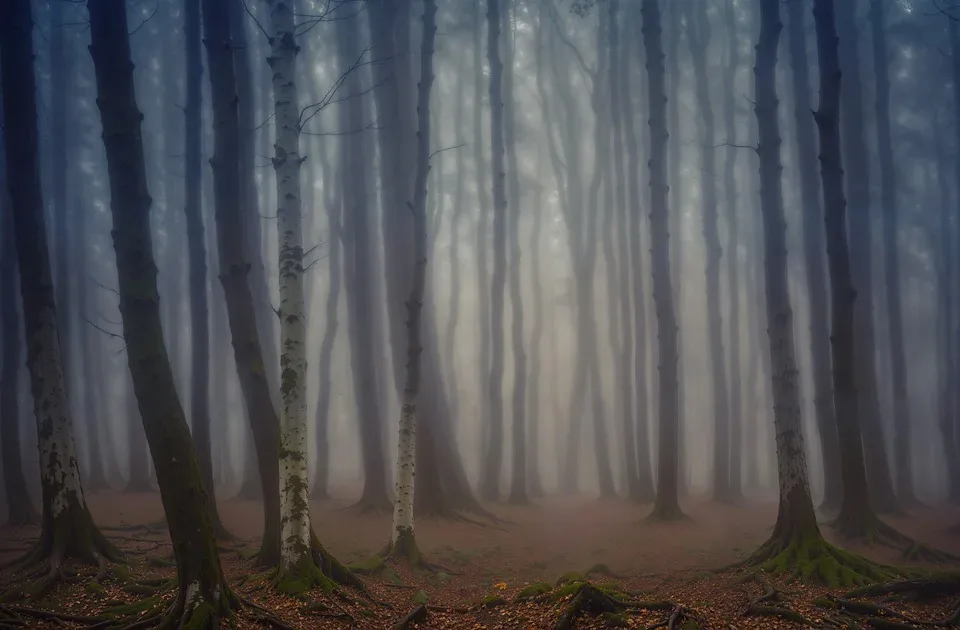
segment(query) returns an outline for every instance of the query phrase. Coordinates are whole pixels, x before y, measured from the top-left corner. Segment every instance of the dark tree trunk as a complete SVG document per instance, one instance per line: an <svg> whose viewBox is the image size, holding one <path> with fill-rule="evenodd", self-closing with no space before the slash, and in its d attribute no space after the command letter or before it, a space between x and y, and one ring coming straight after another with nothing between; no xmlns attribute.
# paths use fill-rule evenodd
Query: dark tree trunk
<svg viewBox="0 0 960 630"><path fill-rule="evenodd" d="M947 385L954 393L953 416L952 420L954 439L958 444L956 449L960 449L960 394L957 390L957 383L960 376L960 319L955 312L953 318L946 323L952 328L952 344L947 350L950 356L952 381ZM957 20L948 20L949 37L952 60L951 72L954 98L955 120L960 109L960 25ZM955 280L960 271L960 223L954 214L953 235L953 242L946 251L953 254L945 263L952 268ZM952 497L955 502L960 502L960 466L958 466L957 475L952 490ZM960 160L953 160L954 171L953 176L954 182L960 182ZM954 198L951 212L956 212L957 203L960 202L960 191L956 191L957 198ZM954 124L956 142L960 145L960 125ZM960 452L954 450L955 461L960 462ZM939 172L946 178L946 167ZM955 289L952 284L950 288L951 295ZM935 129L933 133L939 133L941 129ZM948 202L945 194L944 205Z"/></svg>
<svg viewBox="0 0 960 630"><path fill-rule="evenodd" d="M810 110L812 104L806 30L806 10L801 2L787 3L789 57L794 106L793 111L797 142L797 154L802 212L802 225L807 296L810 326L810 347L813 378L815 411L824 467L824 494L822 507L831 511L839 508L842 494L840 474L840 454L831 378L830 331L828 324L828 307L827 280L824 265L825 242L820 200L820 183L818 179L814 120Z"/></svg>
<svg viewBox="0 0 960 630"><path fill-rule="evenodd" d="M736 178L739 149L731 147L727 149L723 165L723 173L728 241L727 266L729 301L730 413L730 469L729 489L731 499L736 501L742 498L743 447L743 430L744 426L742 392L741 334L740 307L741 302L740 279L740 213L738 209L739 197ZM739 39L733 0L727 0L724 5L723 16L727 33L727 58L724 65L723 82L723 100L724 132L729 142L737 136L735 89L741 60L739 52ZM748 457L755 458L755 451L749 451Z"/></svg>
<svg viewBox="0 0 960 630"><path fill-rule="evenodd" d="M23 468L20 437L19 374L22 359L20 319L17 295L17 250L11 210L8 201L4 152L0 151L0 315L0 330L2 334L2 363L0 367L0 441L3 477L7 507L7 526L21 527L40 523L40 518L33 505L27 486Z"/></svg>
<svg viewBox="0 0 960 630"><path fill-rule="evenodd" d="M917 502L914 492L911 456L910 404L908 396L902 304L900 285L900 248L898 237L900 229L897 177L891 136L890 79L884 12L893 7L879 0L870 0L870 16L873 50L873 65L875 80L875 116L877 132L884 253L884 275L886 287L886 306L889 328L891 356L894 427L894 446L897 499L909 505Z"/></svg>
<svg viewBox="0 0 960 630"><path fill-rule="evenodd" d="M645 260L642 243L643 207L640 188L640 177L636 176L641 170L639 144L634 124L634 107L631 90L631 78L635 72L631 64L630 41L623 43L620 65L620 88L626 148L628 157L627 172L632 175L626 178L629 221L628 228L630 243L629 267L633 275L629 290L633 303L633 320L623 325L633 327L633 340L634 378L632 388L635 397L634 406L637 421L636 428L637 490L634 498L641 503L650 503L655 499L656 493L654 487L650 456L649 405L649 386L647 373L648 333L645 278L648 271L644 264ZM630 7L639 19L639 13L635 7ZM642 44L638 42L638 47L642 53ZM627 21L633 25L633 18Z"/></svg>
<svg viewBox="0 0 960 630"><path fill-rule="evenodd" d="M529 423L528 435L529 439L527 467L529 493L531 497L540 497L545 494L540 471L540 397L541 387L542 341L545 324L544 311L544 293L541 275L542 228L544 216L543 188L538 186L535 191L536 198L532 215L533 222L530 237L529 247L531 262L531 283L533 294L533 306L532 311L533 327L530 343L530 390L527 400L527 416ZM537 171L538 181L544 181L541 150L538 146L537 163Z"/></svg>
<svg viewBox="0 0 960 630"><path fill-rule="evenodd" d="M454 394L451 412L456 419L461 406L459 400L459 380L457 376L456 345L456 331L459 321L461 297L460 245L461 237L460 233L463 216L466 180L467 176L465 150L456 150L455 176L456 180L450 228L450 243L448 264L450 276L449 293L450 306L444 333L445 367L447 379ZM464 112L465 108L467 71L466 64L458 65L454 114L455 137L464 138Z"/></svg>
<svg viewBox="0 0 960 630"><path fill-rule="evenodd" d="M354 392L360 436L364 475L364 488L358 506L361 511L389 513L392 509L386 486L387 474L382 432L383 424L379 404L376 363L377 351L374 345L376 320L375 273L372 264L372 250L376 242L373 232L371 202L368 194L370 171L367 161L367 135L348 135L342 137L339 148L341 184L343 199L344 268L346 272L347 306ZM349 69L361 56L360 23L352 19L339 22L335 33L340 66L347 77L343 85L347 95L361 95L363 90L362 68ZM339 128L343 130L361 129L365 123L365 108L362 96L358 96L346 106L339 106Z"/></svg>
<svg viewBox="0 0 960 630"><path fill-rule="evenodd" d="M504 362L504 321L507 256L507 216L508 206L505 184L505 161L503 112L502 65L500 55L500 0L487 0L487 52L490 71L489 90L491 121L491 162L493 209L493 265L490 296L491 312L491 359L487 392L489 409L489 432L487 436L480 490L481 497L488 501L498 500L502 466L504 445L503 430L503 401L502 397Z"/></svg>
<svg viewBox="0 0 960 630"><path fill-rule="evenodd" d="M230 537L220 518L217 506L211 447L210 386L210 343L207 286L207 260L201 189L202 167L201 162L202 92L201 19L199 2L183 0L184 22L186 95L184 138L186 173L184 208L185 213L189 267L190 323L191 338L190 417L203 480L209 501L212 523L216 535L221 538Z"/></svg>
<svg viewBox="0 0 960 630"><path fill-rule="evenodd" d="M129 364L145 430L154 460L177 565L178 595L167 617L169 625L216 628L220 618L228 616L234 600L222 572L206 494L203 489L200 468L164 346L157 289L157 269L153 259L150 225L150 199L147 189L141 126L142 117L136 103L125 4L116 0L92 0L88 3L91 29L91 52L94 62L107 159L110 175L114 246L117 257L120 305Z"/></svg>
<svg viewBox="0 0 960 630"><path fill-rule="evenodd" d="M280 548L280 487L278 454L279 420L270 395L270 385L261 347L254 300L249 280L251 266L247 257L247 230L250 224L241 176L240 141L237 82L229 26L229 6L226 0L204 0L204 36L211 86L214 132L214 150L211 159L215 198L214 202L221 285L224 291L237 371L254 440L264 505L264 530L259 559L262 564L272 566L278 563Z"/></svg>
<svg viewBox="0 0 960 630"><path fill-rule="evenodd" d="M670 235L670 214L667 153L667 101L660 7L657 0L642 0L642 35L645 53L650 136L650 158L649 163L651 252L653 289L658 328L659 378L659 452L657 494L652 518L659 520L676 520L684 517L679 505L679 431L678 332L674 293L671 280Z"/></svg>
<svg viewBox="0 0 960 630"><path fill-rule="evenodd" d="M90 563L103 564L103 557L115 561L119 555L96 527L86 504L77 465L73 425L69 407L58 330L58 323L41 188L37 112L37 96L32 36L34 26L30 2L15 0L4 4L0 10L0 82L3 98L3 124L6 155L16 157L5 161L6 177L17 255L27 354L38 439L43 512L40 540L24 557L25 562L48 562L50 571L47 578L32 595L38 597L62 576L62 562L71 556ZM16 439L11 446L20 448ZM15 414L10 421L20 421Z"/></svg>
<svg viewBox="0 0 960 630"><path fill-rule="evenodd" d="M858 50L859 28L856 22L856 0L846 0L836 4L837 28L840 34L839 51L841 70L846 78L841 95L841 135L846 165L845 180L847 187L849 233L857 236L849 242L853 282L857 290L854 348L857 356L856 383L862 415L862 438L871 499L875 509L882 513L900 510L893 490L888 459L885 447L877 382L875 325L874 320L873 276L871 259L872 239L869 169L870 160L865 141L863 95L859 77L861 67Z"/></svg>
<svg viewBox="0 0 960 630"><path fill-rule="evenodd" d="M734 498L730 486L730 415L725 353L723 341L723 322L720 300L720 283L722 248L720 241L719 228L715 149L715 121L711 99L706 57L710 41L709 18L704 13L706 7L688 11L686 33L693 65L698 109L701 115L701 205L706 262L706 295L710 364L713 381L712 407L714 416L713 459L713 487L715 500L729 504Z"/></svg>

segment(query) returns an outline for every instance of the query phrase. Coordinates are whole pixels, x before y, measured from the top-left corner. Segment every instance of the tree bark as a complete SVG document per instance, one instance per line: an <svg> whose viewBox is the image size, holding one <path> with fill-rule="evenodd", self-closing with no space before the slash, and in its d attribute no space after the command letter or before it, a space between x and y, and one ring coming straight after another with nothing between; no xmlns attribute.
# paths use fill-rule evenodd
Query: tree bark
<svg viewBox="0 0 960 630"><path fill-rule="evenodd" d="M264 504L264 530L259 559L262 564L272 567L279 562L280 540L280 486L278 460L278 443L279 421L270 394L270 386L261 348L254 301L249 280L250 265L245 245L250 222L244 213L250 209L244 205L241 173L239 116L234 54L232 50L228 16L229 7L224 0L204 0L202 8L210 18L203 20L204 36L211 87L214 133L214 150L210 162L212 168L220 280L223 287L236 366L255 446Z"/></svg>
<svg viewBox="0 0 960 630"><path fill-rule="evenodd" d="M659 378L659 452L657 492L652 518L659 520L676 520L684 517L679 505L679 432L678 333L674 294L671 280L670 237L670 214L667 154L667 101L660 7L657 0L642 0L641 11L646 68L650 138L650 158L649 163L651 252L653 288L658 328Z"/></svg>
<svg viewBox="0 0 960 630"><path fill-rule="evenodd" d="M147 190L145 161L141 133L141 115L136 103L125 4L116 0L92 0L88 4L91 29L91 52L96 72L99 104L110 176L114 247L117 259L121 315L129 365L144 426L155 465L177 565L178 594L166 618L169 625L215 628L222 617L228 616L235 601L222 572L197 456L177 391L163 339L150 225L151 200Z"/></svg>
<svg viewBox="0 0 960 630"><path fill-rule="evenodd" d="M814 121L810 111L812 100L810 92L805 9L801 3L787 3L788 19L788 37L791 79L794 105L793 111L797 142L797 161L799 172L805 271L810 328L810 346L813 377L815 411L824 469L824 494L822 506L830 510L839 508L843 489L840 473L841 456L839 446L831 376L830 331L828 324L828 308L827 279L824 267L824 224L821 219L820 184L817 174L816 144L814 140Z"/></svg>
<svg viewBox="0 0 960 630"><path fill-rule="evenodd" d="M893 489L883 433L877 379L872 265L871 260L872 238L869 171L870 160L865 142L864 113L858 48L859 28L856 23L856 0L850 0L836 4L836 19L839 36L840 69L847 78L841 96L841 138L847 166L845 175L847 188L849 233L857 235L850 243L851 265L854 285L859 293L855 308L855 333L854 346L857 353L857 389L863 414L863 446L873 508L882 513L899 511L900 507Z"/></svg>
<svg viewBox="0 0 960 630"><path fill-rule="evenodd" d="M73 425L68 403L59 338L53 281L42 200L37 115L37 96L32 36L34 25L30 2L26 0L10 0L0 10L0 82L3 98L3 123L6 154L16 158L5 160L6 180L12 212L26 341L27 359L37 428L43 511L40 541L23 559L27 562L48 562L50 569L48 585L62 575L61 563L72 556L86 562L102 564L102 558L116 560L120 556L96 528L86 503L77 464Z"/></svg>

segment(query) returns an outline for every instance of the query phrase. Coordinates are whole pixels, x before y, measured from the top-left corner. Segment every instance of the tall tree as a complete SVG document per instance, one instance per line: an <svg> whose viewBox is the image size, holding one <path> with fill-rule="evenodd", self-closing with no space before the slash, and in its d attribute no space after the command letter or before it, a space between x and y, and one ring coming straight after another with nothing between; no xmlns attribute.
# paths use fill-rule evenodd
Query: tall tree
<svg viewBox="0 0 960 630"><path fill-rule="evenodd" d="M2 334L2 357L0 361L0 437L2 468L7 508L7 525L19 527L41 523L32 502L23 469L20 435L19 379L21 363L21 341L20 317L17 295L17 249L6 179L6 169L3 163L5 151L0 150L0 287L0 330Z"/></svg>
<svg viewBox="0 0 960 630"><path fill-rule="evenodd" d="M62 564L68 557L102 565L103 559L118 560L119 554L97 529L86 503L77 464L73 425L68 403L60 344L50 256L46 235L41 183L37 115L37 95L32 37L34 23L29 0L11 0L0 7L0 81L2 87L5 154L17 158L5 160L6 176L16 246L29 372L37 428L43 511L39 542L23 556L23 563L49 563L49 571L36 586L29 586L32 596L38 597L63 577Z"/></svg>
<svg viewBox="0 0 960 630"><path fill-rule="evenodd" d="M667 162L667 100L661 22L661 12L658 0L641 0L642 34L645 55L650 135L650 158L649 163L651 251L653 290L658 328L659 378L659 456L656 500L652 517L659 520L676 520L684 517L679 505L679 434L678 331L670 264L670 213Z"/></svg>
<svg viewBox="0 0 960 630"><path fill-rule="evenodd" d="M707 57L711 34L709 19L705 13L707 6L689 10L686 22L686 34L693 63L698 109L701 115L701 150L700 154L701 189L701 207L706 258L706 296L710 362L713 387L712 411L714 416L713 467L714 500L729 502L734 498L730 487L730 414L725 352L723 341L724 331L720 300L720 282L722 247L719 234L719 221L715 150L715 117L711 103L710 86L707 70Z"/></svg>
<svg viewBox="0 0 960 630"><path fill-rule="evenodd" d="M430 169L430 98L434 79L433 64L437 9L435 0L424 0L423 29L420 59L420 79L418 89L417 114L416 176L413 199L409 206L413 216L414 266L410 294L407 303L407 368L400 416L397 467L397 480L391 539L386 555L405 558L413 564L422 564L414 533L414 496L415 490L417 410L421 372L421 331L420 320L426 286L426 273L428 248L427 193L428 174Z"/></svg>
<svg viewBox="0 0 960 630"><path fill-rule="evenodd" d="M877 132L882 220L884 277L886 286L886 306L890 339L893 394L894 457L896 473L896 490L898 499L908 505L916 503L912 475L910 405L907 382L902 299L900 284L900 244L898 238L900 227L897 173L892 144L890 102L890 76L885 15L891 5L880 0L870 0L869 18L871 23L873 66L876 85L874 109Z"/></svg>
<svg viewBox="0 0 960 630"><path fill-rule="evenodd" d="M227 617L236 602L223 576L197 456L176 388L163 337L150 225L151 199L148 192L141 128L142 117L136 102L125 3L121 0L92 0L88 3L91 31L91 52L96 72L99 104L110 179L114 247L117 259L120 305L128 363L159 483L177 565L178 594L165 618L167 624L185 627L217 628L220 617Z"/></svg>
<svg viewBox="0 0 960 630"><path fill-rule="evenodd" d="M250 269L245 245L249 223L244 215L243 189L241 172L237 86L229 26L229 6L225 0L203 0L204 36L211 87L214 139L211 159L220 279L224 293L236 367L254 441L264 503L264 530L259 559L266 566L278 565L280 546L280 488L278 454L278 416L270 395L270 388L260 343L261 337L257 328L256 309L249 279Z"/></svg>
<svg viewBox="0 0 960 630"><path fill-rule="evenodd" d="M368 193L371 176L368 160L367 134L349 134L343 136L340 145L340 171L344 209L344 258L347 281L347 308L350 324L351 365L364 474L364 488L358 506L362 511L389 512L391 507L387 491L387 473L382 431L383 427L378 394L377 351L375 344L376 314L376 279L371 252L375 246L372 203ZM343 83L347 100L338 105L340 128L345 131L363 129L366 108L363 97L363 67L354 67L363 52L358 19L344 18L337 23L336 40L338 55L345 79Z"/></svg>
<svg viewBox="0 0 960 630"><path fill-rule="evenodd" d="M863 446L872 502L876 510L882 513L899 510L899 505L893 489L884 439L877 381L872 262L872 226L869 173L870 160L865 138L865 121L858 42L860 31L856 18L857 0L850 0L836 4L836 26L840 36L839 44L840 68L846 78L841 95L841 125L842 143L846 162L845 181L847 186L849 231L858 237L849 241L854 285L858 292L854 310L856 319L854 347L857 354L857 389L863 414Z"/></svg>
<svg viewBox="0 0 960 630"><path fill-rule="evenodd" d="M491 308L491 360L487 395L489 407L488 430L485 455L483 460L484 470L481 481L481 497L489 501L498 499L503 453L503 402L502 397L504 362L504 321L507 256L507 219L508 203L505 185L505 153L504 142L502 65L500 51L501 20L500 15L500 0L487 0L487 51L490 74L489 82L492 186L493 206L493 263L490 298Z"/></svg>
<svg viewBox="0 0 960 630"><path fill-rule="evenodd" d="M801 2L786 3L788 15L787 30L794 117L799 183L802 211L802 226L806 283L810 328L810 345L815 411L824 469L824 488L823 507L831 510L839 507L842 491L840 476L840 454L831 378L830 329L828 325L828 307L827 280L824 265L825 241L820 199L820 182L817 176L817 162L814 119L811 114L810 74L807 47L806 10Z"/></svg>

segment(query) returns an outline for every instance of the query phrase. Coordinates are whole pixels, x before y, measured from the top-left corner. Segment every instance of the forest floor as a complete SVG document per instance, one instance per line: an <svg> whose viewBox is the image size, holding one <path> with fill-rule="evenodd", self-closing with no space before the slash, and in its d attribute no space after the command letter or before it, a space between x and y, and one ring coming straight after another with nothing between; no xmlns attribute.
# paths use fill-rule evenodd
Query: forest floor
<svg viewBox="0 0 960 630"><path fill-rule="evenodd" d="M491 506L504 523L487 525L431 519L417 521L417 540L427 559L441 568L428 573L392 563L364 577L370 599L346 588L343 596L310 593L313 606L272 593L249 557L257 547L262 515L258 502L222 500L219 511L228 528L240 539L222 551L223 568L235 590L272 612L282 624L239 617L240 628L391 628L423 604L422 621L407 628L554 628L573 597L557 586L558 580L589 580L621 600L657 602L658 606L578 617L575 628L625 627L728 628L783 628L826 625L832 613L823 607L829 596L843 593L778 579L751 581L751 573L714 571L744 558L769 537L776 514L776 504L747 502L733 508L693 498L683 504L690 520L664 524L644 522L649 509L623 501L603 501L585 497L545 498L528 507ZM391 515L359 514L346 499L313 504L314 526L326 548L343 561L364 564L386 544ZM14 602L7 610L26 605L73 615L96 616L112 603L138 600L116 580L105 580L103 591L79 584L65 584L39 602ZM127 553L130 571L135 578L173 577L175 570L163 561L173 556L165 530L109 531L104 532ZM125 494L111 491L88 498L95 520L106 528L157 523L163 515L158 494ZM903 533L960 556L960 508L932 508L885 520ZM770 587L781 592L780 606L803 616L808 623L746 613ZM921 603L883 603L893 610L926 620L942 619L950 608L949 598ZM0 529L0 566L16 557L38 531ZM898 563L898 551L883 548L845 545L877 561ZM81 623L17 614L27 627L85 627ZM519 602L516 596L530 593L550 586L551 592ZM15 577L7 573L0 576L0 586Z"/></svg>

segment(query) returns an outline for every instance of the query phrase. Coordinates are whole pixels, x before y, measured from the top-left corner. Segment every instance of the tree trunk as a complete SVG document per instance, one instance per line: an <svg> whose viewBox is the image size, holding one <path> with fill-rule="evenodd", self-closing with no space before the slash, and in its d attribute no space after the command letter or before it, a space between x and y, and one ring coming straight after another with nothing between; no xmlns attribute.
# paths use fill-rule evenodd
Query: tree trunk
<svg viewBox="0 0 960 630"><path fill-rule="evenodd" d="M503 401L502 397L504 362L504 301L506 285L507 247L507 199L505 186L502 71L500 52L500 0L487 0L487 49L490 72L489 89L491 119L491 163L493 207L493 264L490 299L491 309L491 359L487 392L489 409L489 432L487 436L480 490L481 497L488 501L498 500L503 456Z"/></svg>
<svg viewBox="0 0 960 630"><path fill-rule="evenodd" d="M822 506L830 510L839 508L842 496L842 485L840 477L840 456L831 376L830 331L828 325L828 307L827 281L824 265L824 227L820 211L820 184L817 174L816 145L814 135L814 120L810 113L812 102L809 81L809 67L806 37L806 10L802 3L787 3L790 68L794 106L793 110L795 126L801 202L805 273L810 327L810 347L813 378L815 411L824 467L824 494Z"/></svg>
<svg viewBox="0 0 960 630"><path fill-rule="evenodd" d="M222 572L199 465L163 341L157 286L157 269L153 259L150 225L151 200L147 190L143 145L141 137L141 116L136 103L125 4L112 0L92 0L88 3L91 29L91 52L96 72L98 97L110 175L114 246L117 258L120 305L129 366L155 466L177 565L178 595L168 614L167 623L178 626L218 627L220 618L228 616L235 601Z"/></svg>
<svg viewBox="0 0 960 630"><path fill-rule="evenodd" d="M414 534L414 488L417 416L421 371L421 354L422 348L420 318L425 292L428 245L427 224L427 184L430 167L430 97L434 79L433 70L434 44L436 32L435 20L437 9L435 0L424 0L420 77L418 88L417 117L416 176L413 199L409 207L413 216L414 267L412 271L411 289L407 303L407 366L399 425L396 499L394 506L392 533L387 554L406 558L413 564L419 564L421 560Z"/></svg>
<svg viewBox="0 0 960 630"><path fill-rule="evenodd" d="M253 295L248 280L251 267L248 263L246 243L249 221L244 212L250 209L244 205L241 170L237 85L228 19L229 6L225 0L204 0L202 7L209 19L203 19L204 35L211 87L214 133L214 150L210 162L212 167L220 281L223 287L237 372L252 433L264 502L264 530L259 559L262 564L272 567L279 562L280 540L280 486L278 462L278 441L279 421L270 394L270 386L261 348Z"/></svg>
<svg viewBox="0 0 960 630"><path fill-rule="evenodd" d="M641 0L642 34L645 53L650 134L650 158L649 162L651 253L653 289L658 327L659 381L659 455L656 502L651 517L658 520L675 520L683 518L678 499L679 491L679 433L678 332L671 275L671 266L669 237L670 233L669 220L670 216L667 153L667 102L660 8L657 0Z"/></svg>
<svg viewBox="0 0 960 630"><path fill-rule="evenodd" d="M720 300L720 283L722 248L719 236L715 149L715 121L711 99L706 57L710 41L710 24L704 8L688 11L686 34L693 63L698 109L701 115L701 153L700 157L701 187L701 206L706 263L706 299L710 362L713 385L712 407L714 416L713 467L714 500L726 503L732 502L734 498L730 486L730 415L725 353L723 341L723 322Z"/></svg>
<svg viewBox="0 0 960 630"><path fill-rule="evenodd" d="M946 323L953 329L953 345L948 349L951 359L953 381L948 386L954 393L954 401L952 422L954 438L960 449L960 395L957 391L957 379L960 374L960 322L955 312L953 318ZM948 20L950 46L952 58L951 74L952 78L955 111L960 111L960 24L955 20ZM953 234L953 244L947 249L954 254L947 263L953 270L954 275L960 273L960 222L954 217ZM960 466L958 466L958 475L952 488L952 497L955 502L960 502ZM954 182L960 181L960 160L954 160ZM956 142L960 143L960 125L954 125ZM954 461L960 461L960 453L954 451ZM951 211L954 212L958 202L956 198ZM946 167L939 171L946 177ZM953 295L954 288L952 284L949 290ZM938 128L934 133L940 133Z"/></svg>
<svg viewBox="0 0 960 630"><path fill-rule="evenodd" d="M449 268L450 277L449 292L449 311L444 333L445 367L454 395L452 414L456 418L462 406L459 400L459 380L457 376L457 352L456 331L459 321L461 298L460 246L461 236L461 224L463 217L466 177L467 179L465 150L457 150L455 166L456 172L456 181L450 227ZM464 137L464 117L466 90L467 68L464 62L457 67L457 79L454 112L454 124L455 134L458 139Z"/></svg>
<svg viewBox="0 0 960 630"><path fill-rule="evenodd" d="M20 317L16 293L17 285L17 249L12 216L12 210L9 206L4 152L0 152L0 243L0 310L2 337L2 364L0 368L0 440L3 477L8 512L6 525L16 527L39 524L41 519L33 506L23 470L20 436L20 424L21 416L18 396L21 359L21 344Z"/></svg>
<svg viewBox="0 0 960 630"><path fill-rule="evenodd" d="M41 188L37 112L36 80L34 76L32 34L34 25L30 3L25 0L11 0L0 9L0 81L3 98L3 122L6 155L17 157L6 161L6 179L12 211L26 339L27 357L37 427L43 509L40 541L24 558L25 562L49 562L50 574L42 586L43 591L62 576L61 564L66 558L75 557L87 562L102 564L102 557L116 561L118 554L97 529L86 504L77 463L72 419L69 410L58 331L58 326Z"/></svg>
<svg viewBox="0 0 960 630"><path fill-rule="evenodd" d="M900 249L898 238L900 227L898 204L897 172L895 166L891 135L890 90L890 74L885 26L884 4L878 0L870 0L870 16L873 50L873 66L876 85L875 102L875 116L877 131L884 253L884 275L886 287L886 305L889 327L893 387L894 441L897 498L908 505L915 504L917 500L914 492L911 455L910 407L908 393L903 325L902 298L900 288Z"/></svg>
<svg viewBox="0 0 960 630"><path fill-rule="evenodd" d="M505 60L503 82L503 130L506 155L508 163L507 185L509 197L507 224L509 257L509 286L511 307L512 345L514 359L513 374L514 380L512 396L512 470L509 503L521 505L529 503L528 489L527 434L526 400L527 392L527 357L524 345L524 322L520 236L519 232L521 209L520 202L521 196L519 176L520 166L517 155L516 104L514 95L517 82L515 78L514 43L510 26L513 22L508 7L501 15L501 28L507 26L506 31L501 40Z"/></svg>
<svg viewBox="0 0 960 630"><path fill-rule="evenodd" d="M629 61L631 53L629 41L625 41L622 47L622 58L620 62L620 85L626 149L628 157L627 173L633 174L626 178L629 221L628 227L630 254L628 263L633 275L629 289L633 302L633 320L623 325L633 327L633 339L634 379L632 388L635 398L634 405L637 421L636 429L637 491L633 498L642 503L651 503L656 497L650 460L649 401L649 385L647 375L647 323L645 277L647 272L642 242L643 218L643 205L641 201L640 177L634 175L641 172L639 144L634 125L634 109L631 91L631 77L634 71ZM627 22L633 25L633 18ZM642 45L637 47L642 51Z"/></svg>
<svg viewBox="0 0 960 630"><path fill-rule="evenodd" d="M376 243L370 218L372 214L368 190L371 179L366 156L366 135L347 135L342 136L339 149L344 215L344 249L352 374L363 461L364 479L363 493L357 505L362 512L390 513L391 506L387 491L387 474L382 432L383 428L378 392L377 351L374 345L376 324L376 280L372 262L372 251ZM338 107L340 130L362 129L366 118L363 97L363 67L352 68L362 53L359 25L356 20L348 19L336 24L336 42L341 71L347 73L343 85L347 94L354 97L351 102Z"/></svg>
<svg viewBox="0 0 960 630"><path fill-rule="evenodd" d="M841 71L847 77L841 95L841 125L842 143L847 165L845 174L847 187L849 232L857 236L849 242L854 286L858 292L855 307L855 332L854 347L857 354L857 389L863 416L863 445L871 498L874 508L880 513L898 511L899 505L893 489L883 433L880 404L878 394L875 350L877 346L874 319L873 278L871 258L872 240L869 170L870 160L865 141L863 100L858 49L859 28L856 22L856 0L847 0L836 5L837 28L841 37L839 46Z"/></svg>
<svg viewBox="0 0 960 630"><path fill-rule="evenodd" d="M545 210L543 200L544 190L542 186L537 186L535 191L536 199L532 215L533 223L530 235L529 249L531 260L531 284L533 295L533 307L532 311L533 327L530 340L531 356L529 379L530 383L530 392L527 398L527 417L529 421L529 440L527 468L529 496L534 497L542 497L545 493L540 471L540 405L542 350L542 341L545 324L544 317L544 294L541 269L542 229ZM541 147L538 147L537 162L537 181L544 181Z"/></svg>
<svg viewBox="0 0 960 630"><path fill-rule="evenodd" d="M739 197L736 179L736 170L740 149L729 146L723 163L727 232L728 236L727 271L729 299L730 413L730 497L735 501L742 499L743 443L743 429L744 425L742 395L741 331L740 310L741 303L739 250L740 220L738 209ZM735 90L741 61L739 50L739 40L733 0L727 0L724 4L723 14L727 32L727 57L725 61L723 77L723 109L725 134L729 142L737 137ZM755 452L750 452L749 457L755 457Z"/></svg>

